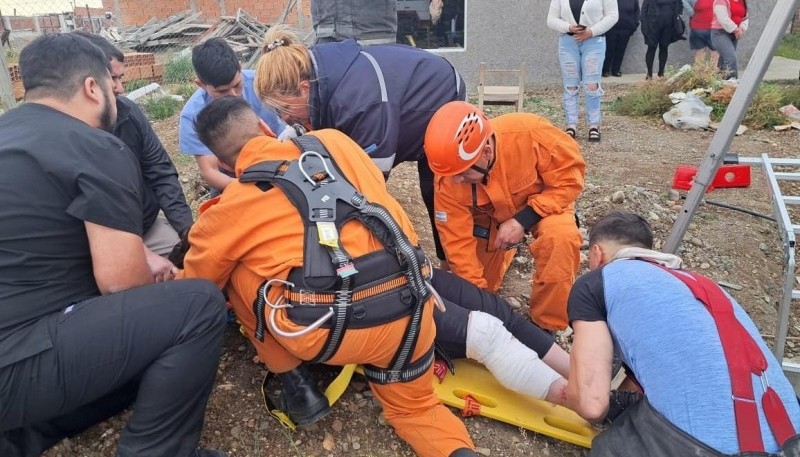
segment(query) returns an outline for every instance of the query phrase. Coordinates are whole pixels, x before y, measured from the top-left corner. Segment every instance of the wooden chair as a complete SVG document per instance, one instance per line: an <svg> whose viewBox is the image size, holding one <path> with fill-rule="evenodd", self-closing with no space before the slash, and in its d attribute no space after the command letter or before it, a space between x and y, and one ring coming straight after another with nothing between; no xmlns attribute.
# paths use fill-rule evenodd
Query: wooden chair
<svg viewBox="0 0 800 457"><path fill-rule="evenodd" d="M517 70L488 70L485 63L481 62L479 67L478 84L478 105L481 110L484 105L516 105L516 109L519 113L523 111L526 63L522 62ZM515 85L508 82L514 79L519 80Z"/></svg>

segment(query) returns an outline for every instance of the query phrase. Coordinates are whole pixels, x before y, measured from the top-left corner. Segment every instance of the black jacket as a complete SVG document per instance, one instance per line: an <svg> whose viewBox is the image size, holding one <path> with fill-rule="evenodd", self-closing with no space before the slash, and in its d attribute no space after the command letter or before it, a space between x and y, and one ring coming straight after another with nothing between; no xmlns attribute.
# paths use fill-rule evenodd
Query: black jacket
<svg viewBox="0 0 800 457"><path fill-rule="evenodd" d="M619 18L617 23L612 27L611 31L618 32L626 32L629 34L633 34L639 26L640 16L640 9L639 0L618 0L618 6Z"/></svg>
<svg viewBox="0 0 800 457"><path fill-rule="evenodd" d="M188 205L179 182L176 168L158 138L146 116L136 103L123 96L119 96L116 100L118 115L114 135L122 140L135 155L140 165L143 181L143 228L145 233L151 228L160 210L163 210L171 226L179 233L189 228L193 222L191 210Z"/></svg>
<svg viewBox="0 0 800 457"><path fill-rule="evenodd" d="M641 19L642 33L648 46L654 46L660 43L672 43L686 38L676 32L675 23L677 17L682 15L683 11L683 5L682 0L644 0L641 9Z"/></svg>

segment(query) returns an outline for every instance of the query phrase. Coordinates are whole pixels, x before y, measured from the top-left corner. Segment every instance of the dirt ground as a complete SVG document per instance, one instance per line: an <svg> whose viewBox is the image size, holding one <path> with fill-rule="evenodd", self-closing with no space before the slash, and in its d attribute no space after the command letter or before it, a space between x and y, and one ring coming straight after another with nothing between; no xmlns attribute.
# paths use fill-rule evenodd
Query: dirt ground
<svg viewBox="0 0 800 457"><path fill-rule="evenodd" d="M202 445L228 452L231 457L290 456L413 456L410 448L398 439L382 418L380 409L361 378L355 379L330 416L319 423L292 434L267 415L261 403L259 388L265 370L253 361L255 353L232 325L228 332L216 384L208 407ZM655 229L658 246L665 240L681 206L667 198L674 170L677 164L699 165L714 133L708 131L676 131L655 120L645 120L606 114L603 122L602 143L588 144L585 130L579 130L579 142L587 162L586 189L577 203L584 227L614 208L636 211L649 219ZM687 265L715 279L738 286L728 291L746 307L770 344L775 331L777 304L780 299L783 267L782 250L776 224L766 219L710 205L701 206L680 249ZM583 456L584 449L489 419L472 417L464 420L483 456ZM95 457L112 455L125 417L116 417L47 452L47 457ZM416 168L407 164L395 169L388 183L392 193L402 203L416 223L427 252L432 253L430 229L417 187ZM773 157L796 157L800 131L779 132L748 132L734 140L730 150L742 156L756 156L766 153ZM754 167L749 189L718 189L707 195L709 200L726 203L767 215L772 212L767 188L759 168ZM195 207L200 192L194 160L177 155L177 117L156 123L155 128L178 167L189 199ZM531 261L522 253L506 278L501 294L523 304L520 312L525 313L530 289ZM561 126L560 92L549 90L529 92L525 110L543 114ZM791 319L787 357L792 357L796 342L800 356L800 323L796 312ZM323 367L315 371L320 380L330 379L336 372ZM629 87L606 87L608 101Z"/></svg>

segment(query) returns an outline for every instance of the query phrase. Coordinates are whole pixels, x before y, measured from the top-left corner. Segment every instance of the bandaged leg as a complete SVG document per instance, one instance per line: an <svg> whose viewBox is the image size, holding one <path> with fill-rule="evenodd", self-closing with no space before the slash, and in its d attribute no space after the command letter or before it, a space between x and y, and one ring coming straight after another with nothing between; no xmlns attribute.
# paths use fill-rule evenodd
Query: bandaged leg
<svg viewBox="0 0 800 457"><path fill-rule="evenodd" d="M473 311L469 316L466 347L468 357L482 363L496 378L502 385L511 390L539 399L544 399L556 403L562 403L559 399L566 381L556 372L542 361L535 352L515 339L499 319L486 313Z"/></svg>

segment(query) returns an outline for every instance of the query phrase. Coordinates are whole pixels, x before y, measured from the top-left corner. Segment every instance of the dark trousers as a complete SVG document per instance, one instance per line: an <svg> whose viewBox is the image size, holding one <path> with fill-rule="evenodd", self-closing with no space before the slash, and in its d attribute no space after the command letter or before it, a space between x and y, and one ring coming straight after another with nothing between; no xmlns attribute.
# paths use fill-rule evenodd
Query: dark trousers
<svg viewBox="0 0 800 457"><path fill-rule="evenodd" d="M618 31L613 29L605 34L606 38L606 52L603 67L603 73L616 73L620 72L626 50L631 33L626 30Z"/></svg>
<svg viewBox="0 0 800 457"><path fill-rule="evenodd" d="M61 312L43 317L47 324L41 338L51 338L52 348L0 368L0 454L4 457L31 457L39 455L65 437L72 436L126 408L135 400L134 410L119 439L117 456L188 457L194 452L201 433L206 404L215 376L225 323L224 297L214 285L205 280L178 280L81 301Z"/></svg>
<svg viewBox="0 0 800 457"><path fill-rule="evenodd" d="M512 335L525 345L533 350L542 358L553 347L554 339L551 334L532 323L529 319L514 311L508 303L498 295L490 293L453 274L438 269L434 272L431 284L445 303L446 311L442 312L437 309L434 313L434 318L437 329L436 342L452 358L466 358L466 344L469 312L474 311L484 312L500 319Z"/></svg>
<svg viewBox="0 0 800 457"><path fill-rule="evenodd" d="M445 253L436 227L434 213L434 174L430 168L426 157L422 157L417 163L418 167L419 183L422 199L426 208L429 218L437 258L441 260L445 260Z"/></svg>

